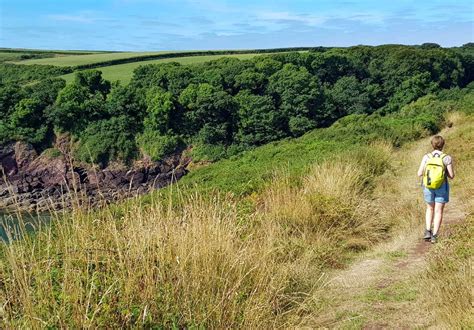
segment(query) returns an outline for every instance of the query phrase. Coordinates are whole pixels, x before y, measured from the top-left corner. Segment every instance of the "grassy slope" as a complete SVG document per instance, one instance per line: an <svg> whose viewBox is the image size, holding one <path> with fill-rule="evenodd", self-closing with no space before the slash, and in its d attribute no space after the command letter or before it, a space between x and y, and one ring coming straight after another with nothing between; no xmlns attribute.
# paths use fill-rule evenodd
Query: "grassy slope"
<svg viewBox="0 0 474 330"><path fill-rule="evenodd" d="M372 188L387 167L392 152L386 144L364 145L373 139L360 136L365 124L356 122L354 128L347 121L332 128L313 132L299 139L281 142L259 148L240 157L215 164L195 171L185 178L177 195L179 207L166 203L156 193L146 205L141 198L97 213L80 207L64 217L59 214L53 227L44 228L37 235L4 247L0 261L0 277L6 280L0 288L0 300L8 301L2 312L6 327L56 326L61 327L141 326L188 327L203 325L211 328L291 326L302 315L318 311L314 298L323 283L318 280L328 268L341 267L350 255L386 238L388 229L396 224L390 212L382 212L385 204L373 199ZM427 134L420 124L433 121L441 125L442 117L430 117L423 111L436 109L436 102L425 98L405 110L399 118L379 118L365 128L370 136L387 137L390 142L398 142L391 134L383 133L392 129L405 142ZM205 193L212 189L239 194L249 194L251 205L244 209L239 197L210 197ZM275 178L271 174L281 166L286 170ZM168 194L177 188L164 189L161 194ZM188 188L198 184L194 194Z"/></svg>
<svg viewBox="0 0 474 330"><path fill-rule="evenodd" d="M396 145L419 138L429 133L422 126L431 127L443 124L437 112L430 113L431 109L441 107L432 97L428 96L406 107L403 113L388 117L362 116L347 117L329 128L314 130L297 139L289 139L268 144L234 157L206 166L193 170L180 181L179 185L191 190L193 186L198 186L200 191L216 190L241 196L257 192L264 187L276 172L285 172L294 177L301 177L313 164L323 160L378 140L384 139Z"/></svg>
<svg viewBox="0 0 474 330"><path fill-rule="evenodd" d="M17 52L13 53L11 52L1 52L0 50L0 62L13 60L17 60L21 55L25 55L29 53Z"/></svg>
<svg viewBox="0 0 474 330"><path fill-rule="evenodd" d="M474 231L474 180L474 115L473 108L471 108L471 117L462 117L458 120L462 127L449 137L450 153L455 155L455 161L457 176L452 184L452 192L462 208L461 212L467 213L465 221L453 225L442 233L441 242L436 248L430 251L428 268L419 284L425 303L429 309L434 311L433 316L436 322L446 328L472 329L474 325L474 318L472 311L473 292L472 287L472 264L474 253L473 235ZM448 238L446 232L451 234Z"/></svg>
<svg viewBox="0 0 474 330"><path fill-rule="evenodd" d="M420 239L424 228L424 204L416 172L418 168L418 160L430 150L429 137L410 144L392 153L393 167L376 181L373 197L381 219L388 217L396 224L396 229L388 240L361 255L346 269L330 273L327 287L308 299L312 304L311 311L297 321L298 327L311 328L429 328L435 326L442 328L472 328L474 319L470 319L471 299L469 272L469 260L472 256L473 246L471 241L473 226L472 212L474 205L471 198L473 191L471 184L473 177L474 145L469 143L474 137L474 117L457 113L448 114L448 121L454 124L441 132L447 140L446 152L455 158L457 176L451 183L451 201L447 206L439 243L434 246ZM471 217L466 219L466 211L471 212Z"/></svg>
<svg viewBox="0 0 474 330"><path fill-rule="evenodd" d="M125 84L129 82L132 77L134 69L142 65L166 63L173 62L177 62L184 65L189 64L198 64L224 57L232 57L242 59L248 59L260 54L238 54L236 55L217 55L195 56L179 57L162 59L143 61L101 67L97 69L103 73L102 75L106 80L113 81L118 80ZM75 73L59 76L69 82L73 80Z"/></svg>
<svg viewBox="0 0 474 330"><path fill-rule="evenodd" d="M101 53L97 54L77 55L60 56L51 58L38 59L34 59L17 62L14 64L40 64L44 65L67 66L74 66L86 64L98 63L106 61L141 56L159 54L164 54L169 52L118 52L116 53Z"/></svg>
<svg viewBox="0 0 474 330"><path fill-rule="evenodd" d="M0 47L0 51L2 52L17 53L25 53L32 54L30 53L41 54L52 54L50 53L61 55L59 54L72 55L95 54L102 53L115 53L116 51L93 50L49 50L39 49L17 48L4 48Z"/></svg>

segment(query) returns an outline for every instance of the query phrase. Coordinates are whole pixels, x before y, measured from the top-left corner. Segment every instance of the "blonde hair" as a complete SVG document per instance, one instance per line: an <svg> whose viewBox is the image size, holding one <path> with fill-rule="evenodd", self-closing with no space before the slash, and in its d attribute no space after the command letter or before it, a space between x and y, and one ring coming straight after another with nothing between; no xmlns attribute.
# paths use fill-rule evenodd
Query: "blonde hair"
<svg viewBox="0 0 474 330"><path fill-rule="evenodd" d="M443 149L445 142L444 138L438 134L431 139L431 144L433 148L433 149L442 151L441 150Z"/></svg>

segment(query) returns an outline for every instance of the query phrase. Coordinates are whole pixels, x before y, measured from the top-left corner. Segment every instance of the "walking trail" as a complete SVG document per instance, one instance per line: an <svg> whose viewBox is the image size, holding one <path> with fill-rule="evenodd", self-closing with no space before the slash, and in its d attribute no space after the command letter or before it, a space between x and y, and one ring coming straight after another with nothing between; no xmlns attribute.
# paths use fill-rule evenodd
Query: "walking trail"
<svg viewBox="0 0 474 330"><path fill-rule="evenodd" d="M429 139L423 139L394 154L400 161L393 173L399 186L397 192L402 191L415 207L411 222L388 241L361 256L348 268L329 275L327 281L315 295L315 312L299 325L305 327L381 329L379 328L405 329L435 327L433 317L419 296L417 281L426 269L428 254L433 245L420 239L424 229L424 209L420 187L416 185L416 173L419 161L429 148ZM452 195L446 207L444 220L440 232L440 238L449 236L449 226L466 218L464 204ZM457 129L453 127L442 131L443 136L448 136ZM401 207L397 204L391 207ZM398 211L406 212L406 209Z"/></svg>

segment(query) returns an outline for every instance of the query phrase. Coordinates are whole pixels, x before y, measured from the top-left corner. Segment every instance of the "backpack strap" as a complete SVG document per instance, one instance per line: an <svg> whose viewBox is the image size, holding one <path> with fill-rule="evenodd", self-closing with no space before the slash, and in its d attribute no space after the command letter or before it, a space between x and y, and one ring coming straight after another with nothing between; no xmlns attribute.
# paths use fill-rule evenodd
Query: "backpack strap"
<svg viewBox="0 0 474 330"><path fill-rule="evenodd" d="M442 159L443 159L448 155L442 152L439 153L434 153L436 154L430 153L427 155L432 156L428 158L438 157Z"/></svg>

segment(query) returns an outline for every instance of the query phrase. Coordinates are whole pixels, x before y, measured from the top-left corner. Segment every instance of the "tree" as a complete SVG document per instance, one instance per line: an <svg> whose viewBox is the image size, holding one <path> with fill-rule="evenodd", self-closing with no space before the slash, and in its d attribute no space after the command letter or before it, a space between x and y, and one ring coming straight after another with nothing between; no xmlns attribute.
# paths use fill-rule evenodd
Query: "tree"
<svg viewBox="0 0 474 330"><path fill-rule="evenodd" d="M110 161L115 160L126 162L130 161L136 155L137 149L134 136L134 131L129 122L128 118L124 116L122 116L90 123L85 130L80 133L79 146L75 154L81 161L98 164L104 167L108 165Z"/></svg>
<svg viewBox="0 0 474 330"><path fill-rule="evenodd" d="M153 161L157 161L162 160L166 156L172 153L178 149L182 143L181 139L175 135L163 135L156 131L146 130L143 133L138 135L136 139L142 153L150 157Z"/></svg>
<svg viewBox="0 0 474 330"><path fill-rule="evenodd" d="M136 90L130 86L123 86L119 84L114 84L110 93L107 97L107 102L106 106L108 115L112 117L123 116L128 117L130 121L134 122L138 130L142 123L145 114L146 104L145 97L146 97L144 89L140 89Z"/></svg>
<svg viewBox="0 0 474 330"><path fill-rule="evenodd" d="M208 84L215 87L219 89L222 89L224 84L224 77L223 77L221 69L217 68L212 68L206 69L203 67L201 72L195 77L195 81L198 83L204 84Z"/></svg>
<svg viewBox="0 0 474 330"><path fill-rule="evenodd" d="M235 97L239 105L238 116L238 124L237 141L242 144L249 146L260 145L279 139L285 134L282 131L280 115L276 110L273 100L270 96L264 96L254 95L247 91L242 91Z"/></svg>
<svg viewBox="0 0 474 330"><path fill-rule="evenodd" d="M194 76L194 73L192 69L188 67L180 65L176 65L168 68L166 76L167 78L167 90L172 93L177 98L181 92L190 84Z"/></svg>
<svg viewBox="0 0 474 330"><path fill-rule="evenodd" d="M252 61L255 63L255 67L257 71L262 73L267 77L269 77L281 69L283 65L281 62L276 60L269 56L256 56L258 57L254 57Z"/></svg>
<svg viewBox="0 0 474 330"><path fill-rule="evenodd" d="M15 140L23 140L35 144L40 144L46 139L48 131L48 127L46 123L43 119L43 104L38 99L28 98L24 98L16 104L13 111L10 116L10 126L14 135Z"/></svg>
<svg viewBox="0 0 474 330"><path fill-rule="evenodd" d="M44 108L54 103L56 99L59 92L65 87L66 83L64 79L56 78L49 78L39 82L35 84L26 86L25 89L25 94L30 98L34 98L41 102Z"/></svg>
<svg viewBox="0 0 474 330"><path fill-rule="evenodd" d="M104 96L108 94L110 90L111 86L110 82L107 81L102 78L102 72L95 70L83 70L85 71L80 71L76 73L74 82L78 85L84 87L88 88L89 92L93 94L99 92Z"/></svg>
<svg viewBox="0 0 474 330"><path fill-rule="evenodd" d="M341 78L331 87L325 87L326 104L326 112L325 110L326 120L325 125L329 125L336 120L344 116L351 114L358 114L371 113L369 95L366 91L366 86L358 81L357 77L351 76L346 76Z"/></svg>
<svg viewBox="0 0 474 330"><path fill-rule="evenodd" d="M225 127L226 134L221 142L226 143L230 143L233 135L233 129L235 125L235 116L237 108L237 104L231 95L208 84L191 84L180 94L179 101L185 109L184 118L188 129L187 133L192 135L200 131L206 125Z"/></svg>
<svg viewBox="0 0 474 330"><path fill-rule="evenodd" d="M224 57L207 63L202 66L202 71L200 74L200 76L205 79L198 80L201 82L206 82L233 95L234 95L235 91L235 77L251 66L250 62L246 61L242 61L236 58Z"/></svg>
<svg viewBox="0 0 474 330"><path fill-rule="evenodd" d="M10 113L14 107L25 95L19 86L14 84L10 84L3 86L0 85L0 118L7 118Z"/></svg>
<svg viewBox="0 0 474 330"><path fill-rule="evenodd" d="M439 89L438 83L431 81L430 73L421 73L409 78L403 82L397 90L394 95L389 102L386 108L387 112L393 112L399 110L403 106L417 99L422 96L426 95Z"/></svg>
<svg viewBox="0 0 474 330"><path fill-rule="evenodd" d="M196 73L196 70L192 70L190 67L183 66L176 62L171 63L157 64L152 64L140 66L135 70L129 87L135 90L140 90L155 87L159 87L170 92L177 97L181 92L191 81Z"/></svg>
<svg viewBox="0 0 474 330"><path fill-rule="evenodd" d="M301 134L301 130L290 127L289 122L292 117L305 117L312 123L306 127L314 127L318 124L317 119L318 108L321 106L321 88L317 80L309 74L305 68L301 67L299 68L292 64L286 64L281 70L277 72L269 78L269 84L266 91L275 99L283 118L286 123L287 131L293 135L296 136Z"/></svg>
<svg viewBox="0 0 474 330"><path fill-rule="evenodd" d="M441 46L439 44L435 43L424 43L422 44L421 44L420 48L425 49L432 49L441 48Z"/></svg>
<svg viewBox="0 0 474 330"><path fill-rule="evenodd" d="M328 53L319 53L314 55L314 59L311 65L312 71L317 78L324 83L334 84L338 79L346 75L355 75L357 72L357 70L352 62L350 58L345 55L334 52Z"/></svg>
<svg viewBox="0 0 474 330"><path fill-rule="evenodd" d="M174 97L171 92L166 92L160 88L153 88L148 91L146 100L147 106L147 114L144 120L144 125L145 129L158 132L161 134L166 134L172 127L174 118L177 118L177 109Z"/></svg>
<svg viewBox="0 0 474 330"><path fill-rule="evenodd" d="M239 91L246 90L250 90L255 93L263 93L264 89L267 79L263 73L257 72L252 69L247 69L235 77L235 82L234 86L235 90Z"/></svg>
<svg viewBox="0 0 474 330"><path fill-rule="evenodd" d="M105 105L105 97L100 93L91 94L88 88L75 83L71 83L64 88L58 95L55 105L48 113L48 117L57 129L63 132L69 131L78 135L90 122L102 119L106 117L107 113Z"/></svg>
<svg viewBox="0 0 474 330"><path fill-rule="evenodd" d="M53 108L48 111L48 117L53 123L56 128L61 131L69 131L77 135L91 122L107 118L108 113L106 102L106 98L107 94L110 89L110 84L102 79L101 72L94 70L88 70L81 72L77 72L75 81L64 88L59 93Z"/></svg>

